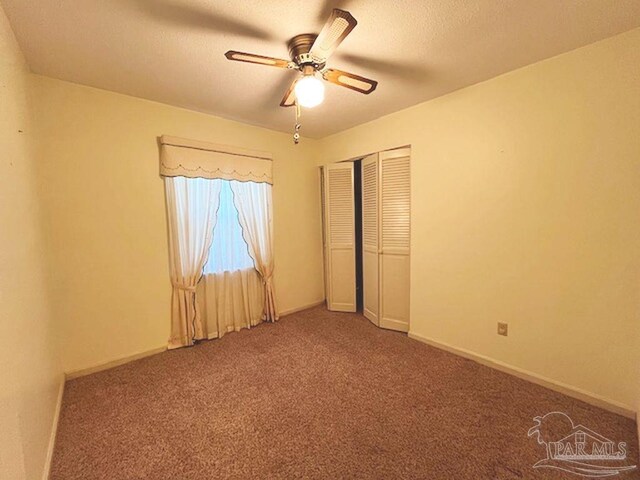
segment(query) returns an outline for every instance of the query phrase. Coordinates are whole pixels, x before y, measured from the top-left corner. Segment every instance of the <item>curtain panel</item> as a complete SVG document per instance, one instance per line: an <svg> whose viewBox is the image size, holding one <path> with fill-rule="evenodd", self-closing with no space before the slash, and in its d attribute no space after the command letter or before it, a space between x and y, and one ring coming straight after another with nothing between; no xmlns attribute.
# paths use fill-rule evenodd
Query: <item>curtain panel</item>
<svg viewBox="0 0 640 480"><path fill-rule="evenodd" d="M189 179L182 177L166 177L165 188L167 208L169 244L170 277L172 286L172 325L168 348L176 348L193 344L195 340L206 338L206 333L202 323L201 316L196 299L196 288L207 260L215 226L222 180Z"/></svg>
<svg viewBox="0 0 640 480"><path fill-rule="evenodd" d="M273 274L274 266L273 249L272 190L271 185L264 183L243 182L231 181L231 188L234 194L234 203L239 213L238 218L243 230L243 236L249 248L249 253L254 261L254 266L261 276L264 287L264 299L263 320L274 321L278 319L275 293L273 285Z"/></svg>

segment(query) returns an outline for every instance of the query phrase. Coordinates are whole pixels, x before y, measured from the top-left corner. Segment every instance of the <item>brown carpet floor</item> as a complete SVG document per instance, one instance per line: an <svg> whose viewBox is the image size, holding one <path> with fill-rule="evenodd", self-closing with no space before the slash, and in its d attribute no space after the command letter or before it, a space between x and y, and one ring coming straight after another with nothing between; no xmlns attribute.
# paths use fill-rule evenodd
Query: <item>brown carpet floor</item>
<svg viewBox="0 0 640 480"><path fill-rule="evenodd" d="M553 411L565 412L574 420L611 439L628 442L630 465L639 462L635 422L405 337L401 334L378 329L360 315L333 313L317 307L282 319L277 324L265 324L187 349L168 352L68 382L65 392L51 474L51 480L92 479L338 479L566 479L582 477L550 469L532 469L532 465L546 456L544 447L526 435L534 417ZM639 478L637 470L613 478Z"/></svg>

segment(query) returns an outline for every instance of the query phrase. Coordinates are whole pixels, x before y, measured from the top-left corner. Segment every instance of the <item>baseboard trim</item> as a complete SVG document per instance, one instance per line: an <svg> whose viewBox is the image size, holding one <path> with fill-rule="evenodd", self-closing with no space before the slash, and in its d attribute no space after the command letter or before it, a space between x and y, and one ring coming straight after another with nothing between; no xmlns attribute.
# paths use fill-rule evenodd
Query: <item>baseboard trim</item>
<svg viewBox="0 0 640 480"><path fill-rule="evenodd" d="M48 480L50 475L51 466L55 445L56 438L63 398L66 379L64 374L62 373L58 391L51 432L43 471L43 480Z"/></svg>
<svg viewBox="0 0 640 480"><path fill-rule="evenodd" d="M319 306L325 304L325 298L307 305L286 310L279 312L279 317L283 317L289 315L302 311Z"/></svg>
<svg viewBox="0 0 640 480"><path fill-rule="evenodd" d="M635 410L621 403L561 382L540 375L493 359L489 357L444 343L432 339L409 331L408 337L434 347L474 361L489 367L517 377L596 406L612 412L632 419L636 419L636 414Z"/></svg>
<svg viewBox="0 0 640 480"><path fill-rule="evenodd" d="M71 371L66 373L66 379L70 380L116 367L130 362L136 360L158 354L167 350L167 346L163 346L147 351L141 352L104 363L95 365L87 368Z"/></svg>
<svg viewBox="0 0 640 480"><path fill-rule="evenodd" d="M65 374L66 380L70 380L109 369L143 358L158 354L167 350L167 346L163 346L154 349L138 353L100 364L95 365L87 368L70 371ZM279 316L282 317L321 305L325 303L324 299L306 305L279 312ZM208 335L208 339L214 339L218 337L217 332Z"/></svg>

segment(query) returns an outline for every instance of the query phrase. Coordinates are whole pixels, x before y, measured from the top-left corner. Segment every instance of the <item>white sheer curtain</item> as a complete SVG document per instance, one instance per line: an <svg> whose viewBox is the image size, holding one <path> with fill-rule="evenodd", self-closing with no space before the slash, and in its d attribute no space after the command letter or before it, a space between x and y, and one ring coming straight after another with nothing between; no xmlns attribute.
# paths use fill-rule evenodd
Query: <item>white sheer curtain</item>
<svg viewBox="0 0 640 480"><path fill-rule="evenodd" d="M262 322L262 314L264 302L264 292L261 278L255 268L251 268L217 273L205 274L197 289L197 297L202 315L205 320L209 338L219 338L229 332L238 331L244 328L250 328Z"/></svg>
<svg viewBox="0 0 640 480"><path fill-rule="evenodd" d="M192 345L196 339L207 338L196 299L196 287L202 275L204 265L207 261L215 227L222 180L213 179L175 177L165 177L165 189L167 208L169 245L170 275L173 288L172 299L172 324L169 348Z"/></svg>
<svg viewBox="0 0 640 480"><path fill-rule="evenodd" d="M264 295L261 278L248 251L248 247L242 235L242 228L238 219L238 211L234 204L230 181L222 180L217 221L210 250L209 258L205 266L203 279L198 286L197 297L202 315L205 320L209 338L220 338L226 333L254 326L262 321L262 311L264 303Z"/></svg>
<svg viewBox="0 0 640 480"><path fill-rule="evenodd" d="M248 246L250 255L254 261L255 269L259 272L262 279L264 291L264 304L262 316L262 320L273 321L278 319L273 278L274 261L273 254L272 196L271 184L265 183L242 182L234 180L230 182L234 197L234 202L239 214L238 218L243 232L243 236Z"/></svg>
<svg viewBox="0 0 640 480"><path fill-rule="evenodd" d="M213 233L213 239L208 260L204 268L204 274L215 274L246 269L254 269L254 263L248 251L248 247L242 236L242 228L238 219L238 211L235 206L229 181L222 180L216 227Z"/></svg>

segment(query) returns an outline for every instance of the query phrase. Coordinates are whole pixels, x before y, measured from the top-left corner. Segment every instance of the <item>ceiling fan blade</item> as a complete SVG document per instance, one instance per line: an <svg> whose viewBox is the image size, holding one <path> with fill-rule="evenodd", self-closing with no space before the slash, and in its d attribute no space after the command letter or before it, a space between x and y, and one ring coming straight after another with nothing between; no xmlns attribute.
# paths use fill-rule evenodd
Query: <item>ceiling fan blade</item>
<svg viewBox="0 0 640 480"><path fill-rule="evenodd" d="M364 94L370 94L377 88L378 82L364 77L339 70L333 69L326 69L322 71L323 77L328 82L354 90Z"/></svg>
<svg viewBox="0 0 640 480"><path fill-rule="evenodd" d="M297 77L291 84L287 91L283 97L280 106L283 107L288 107L295 106L295 101L296 101L294 89L298 79Z"/></svg>
<svg viewBox="0 0 640 480"><path fill-rule="evenodd" d="M286 60L242 52L232 50L225 53L225 57L230 60L242 62L258 64L283 68L290 68L291 62Z"/></svg>
<svg viewBox="0 0 640 480"><path fill-rule="evenodd" d="M323 62L327 60L349 33L354 29L357 24L356 20L349 12L338 9L333 9L332 13L312 46L310 50L311 56L318 60Z"/></svg>

